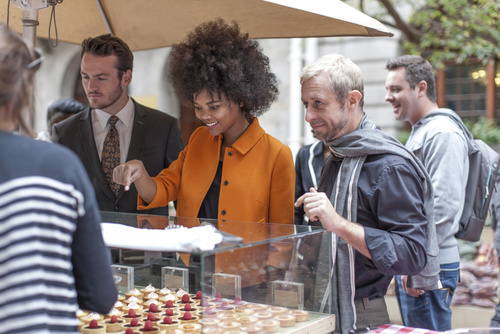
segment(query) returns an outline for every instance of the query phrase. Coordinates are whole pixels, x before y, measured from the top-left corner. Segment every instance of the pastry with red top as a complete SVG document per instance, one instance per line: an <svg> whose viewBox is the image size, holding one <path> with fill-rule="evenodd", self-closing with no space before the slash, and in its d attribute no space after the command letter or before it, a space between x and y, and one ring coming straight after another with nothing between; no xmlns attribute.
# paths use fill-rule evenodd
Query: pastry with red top
<svg viewBox="0 0 500 334"><path fill-rule="evenodd" d="M236 306L240 306L247 305L248 303L244 301L242 301L240 297L234 297L236 298L232 301L228 303L231 304L232 304Z"/></svg>
<svg viewBox="0 0 500 334"><path fill-rule="evenodd" d="M157 323L157 325L160 329L161 330L166 330L168 333L168 330L172 330L176 328L180 325L180 321L176 319L174 319L169 316L165 316L162 320Z"/></svg>
<svg viewBox="0 0 500 334"><path fill-rule="evenodd" d="M222 301L216 308L217 310L222 311L231 311L235 308L234 304L232 305L231 305L226 301Z"/></svg>
<svg viewBox="0 0 500 334"><path fill-rule="evenodd" d="M208 307L203 310L197 313L203 317L212 317L216 316L219 312L218 311L211 308L212 307Z"/></svg>
<svg viewBox="0 0 500 334"><path fill-rule="evenodd" d="M195 306L197 305L186 303L184 306L179 308L179 311L191 311L189 312L194 313L201 309Z"/></svg>
<svg viewBox="0 0 500 334"><path fill-rule="evenodd" d="M131 328L127 328L124 333L127 334L141 334L137 331L133 331L135 330Z"/></svg>
<svg viewBox="0 0 500 334"><path fill-rule="evenodd" d="M122 319L117 317L116 315L112 315L110 318L104 321L104 325L106 326L106 332L117 332L121 331L124 324L125 324L125 320Z"/></svg>
<svg viewBox="0 0 500 334"><path fill-rule="evenodd" d="M152 312L149 312L143 319L144 322L149 321L156 325L157 322L161 320L160 316Z"/></svg>
<svg viewBox="0 0 500 334"><path fill-rule="evenodd" d="M152 321L147 320L142 328L139 329L139 332L143 333L154 334L159 334L160 332L160 328L154 325Z"/></svg>
<svg viewBox="0 0 500 334"><path fill-rule="evenodd" d="M181 316L177 319L179 320L183 323L188 323L197 322L199 319L199 317L195 315L188 311L185 311L183 314L181 311Z"/></svg>
<svg viewBox="0 0 500 334"><path fill-rule="evenodd" d="M168 300L164 303L159 305L160 312L161 311L165 311L165 309L170 309L177 310L179 307L180 306L171 300Z"/></svg>
<svg viewBox="0 0 500 334"><path fill-rule="evenodd" d="M81 330L82 332L82 334L106 334L106 326L99 324L97 320L94 319L90 321L88 325L83 326Z"/></svg>
<svg viewBox="0 0 500 334"><path fill-rule="evenodd" d="M127 323L122 326L123 329L126 330L130 328L134 330L135 331L139 331L140 328L144 326L144 323L139 321L139 319L137 318L132 318L130 322L131 323Z"/></svg>
<svg viewBox="0 0 500 334"><path fill-rule="evenodd" d="M149 313L153 313L157 314L161 313L161 311L158 306L158 304L154 304L154 303L149 305L147 310L148 310Z"/></svg>
<svg viewBox="0 0 500 334"><path fill-rule="evenodd" d="M132 309L129 309L127 313L122 315L122 318L126 321L124 322L129 323L134 319L140 320L143 316L142 312L141 314Z"/></svg>
<svg viewBox="0 0 500 334"><path fill-rule="evenodd" d="M195 303L195 301L194 300L190 298L189 294L185 293L186 294L183 294L181 298L180 303L184 304L191 303Z"/></svg>
<svg viewBox="0 0 500 334"><path fill-rule="evenodd" d="M163 318L166 316L168 316L174 318L179 318L181 316L180 311L179 313L177 309L167 308L169 309L164 309L166 310L162 313L160 313L160 317Z"/></svg>

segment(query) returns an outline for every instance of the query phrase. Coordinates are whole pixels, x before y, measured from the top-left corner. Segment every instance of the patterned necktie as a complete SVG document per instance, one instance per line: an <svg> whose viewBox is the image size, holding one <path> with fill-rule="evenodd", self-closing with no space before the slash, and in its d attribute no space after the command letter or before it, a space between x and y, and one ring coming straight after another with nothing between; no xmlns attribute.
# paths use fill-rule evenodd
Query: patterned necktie
<svg viewBox="0 0 500 334"><path fill-rule="evenodd" d="M102 155L102 166L105 178L116 197L121 186L113 182L113 169L120 164L120 151L119 136L115 125L118 120L118 116L111 116L108 121L110 126L106 137L104 143Z"/></svg>

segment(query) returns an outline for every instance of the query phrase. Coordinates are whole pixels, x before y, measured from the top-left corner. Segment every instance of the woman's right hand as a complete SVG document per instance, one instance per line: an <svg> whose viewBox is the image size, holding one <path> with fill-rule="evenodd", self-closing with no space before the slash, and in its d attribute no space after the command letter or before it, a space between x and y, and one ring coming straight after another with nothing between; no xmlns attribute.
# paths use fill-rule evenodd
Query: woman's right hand
<svg viewBox="0 0 500 334"><path fill-rule="evenodd" d="M144 175L148 175L143 164L141 160L130 160L116 167L113 171L113 181L116 183L124 186L124 190L127 191L130 189L130 185L138 179Z"/></svg>

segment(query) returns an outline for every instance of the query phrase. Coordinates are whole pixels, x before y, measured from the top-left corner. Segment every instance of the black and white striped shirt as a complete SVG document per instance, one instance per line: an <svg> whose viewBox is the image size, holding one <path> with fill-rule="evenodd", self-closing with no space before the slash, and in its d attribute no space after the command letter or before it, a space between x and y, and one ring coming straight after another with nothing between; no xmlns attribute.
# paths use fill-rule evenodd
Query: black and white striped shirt
<svg viewBox="0 0 500 334"><path fill-rule="evenodd" d="M79 160L68 150L56 144L41 142L4 132L0 133L0 332L8 333L78 333L75 311L80 308L107 314L114 303L117 295L112 278L108 252L103 243L99 225L100 219L93 189Z"/></svg>

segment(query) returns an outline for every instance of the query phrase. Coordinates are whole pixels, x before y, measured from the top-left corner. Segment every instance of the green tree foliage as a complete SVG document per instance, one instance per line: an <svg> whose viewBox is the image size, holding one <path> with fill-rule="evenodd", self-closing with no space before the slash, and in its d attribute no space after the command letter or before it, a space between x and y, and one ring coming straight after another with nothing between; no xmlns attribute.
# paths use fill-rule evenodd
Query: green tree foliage
<svg viewBox="0 0 500 334"><path fill-rule="evenodd" d="M471 58L478 58L485 63L492 58L500 58L500 2L496 0L426 0L426 4L412 15L409 23L421 33L418 41L407 40L404 44L405 51L414 54L421 54L434 64L439 64L445 61L452 60L458 63L466 63Z"/></svg>
<svg viewBox="0 0 500 334"><path fill-rule="evenodd" d="M442 66L444 61L452 61L465 64L472 58L480 59L484 64L490 59L500 59L500 0L376 0L383 10L375 9L374 0L358 0L357 6L365 13L379 20L386 25L400 30L405 36L403 46L405 53L421 55L427 59L435 66Z"/></svg>

